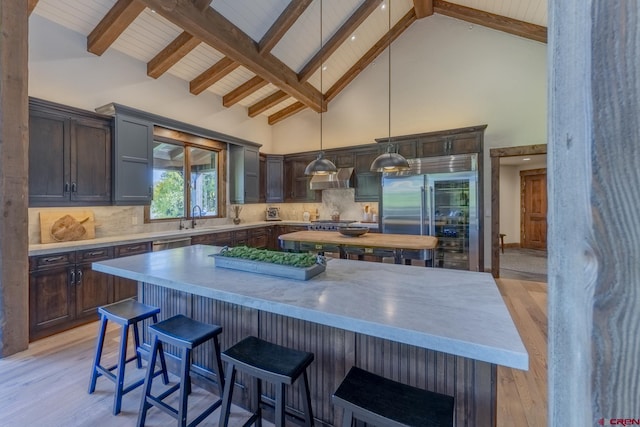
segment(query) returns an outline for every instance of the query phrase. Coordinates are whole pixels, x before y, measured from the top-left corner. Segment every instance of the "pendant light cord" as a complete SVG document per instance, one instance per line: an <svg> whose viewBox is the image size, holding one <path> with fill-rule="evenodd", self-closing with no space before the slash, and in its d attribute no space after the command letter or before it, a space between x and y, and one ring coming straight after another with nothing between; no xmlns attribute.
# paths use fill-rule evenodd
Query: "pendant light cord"
<svg viewBox="0 0 640 427"><path fill-rule="evenodd" d="M321 62L320 75L320 91L321 101L320 108L321 106L320 117L320 142L321 154L323 151L323 109L322 111L324 98L323 91L323 66L324 68L323 59L323 4L323 0L320 0L320 58Z"/></svg>
<svg viewBox="0 0 640 427"><path fill-rule="evenodd" d="M388 150L391 151L391 0L387 0L388 6L388 146L389 144Z"/></svg>

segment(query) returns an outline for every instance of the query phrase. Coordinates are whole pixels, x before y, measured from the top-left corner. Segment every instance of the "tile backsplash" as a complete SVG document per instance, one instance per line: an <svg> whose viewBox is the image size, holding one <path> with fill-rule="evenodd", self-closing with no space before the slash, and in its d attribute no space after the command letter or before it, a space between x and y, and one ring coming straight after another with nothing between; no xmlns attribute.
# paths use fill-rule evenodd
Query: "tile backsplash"
<svg viewBox="0 0 640 427"><path fill-rule="evenodd" d="M70 214L75 210L90 210L94 212L97 238L141 233L178 230L179 220L148 223L144 224L144 208L140 206L98 206L92 207L67 208L63 207L51 208L29 208L29 244L40 244L40 227L39 212L44 211L63 211ZM240 205L241 209L239 215L242 222L264 221L266 206L273 206L280 207L280 219L292 221L302 221L304 211L314 214L317 208L318 219L330 219L332 212L337 210L340 214L340 218L359 221L363 219L364 206L368 205L374 212L378 212L378 202L354 202L354 189L332 189L322 191L322 203L294 203L252 204ZM197 226L201 227L232 224L233 210L229 205L227 218L222 218L197 220ZM186 221L186 226L191 227L190 221Z"/></svg>

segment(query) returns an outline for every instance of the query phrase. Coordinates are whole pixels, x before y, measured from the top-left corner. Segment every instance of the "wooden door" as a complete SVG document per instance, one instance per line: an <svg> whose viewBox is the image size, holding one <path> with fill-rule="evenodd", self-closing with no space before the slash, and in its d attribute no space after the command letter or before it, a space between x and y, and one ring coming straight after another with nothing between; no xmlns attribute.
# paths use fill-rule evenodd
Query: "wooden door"
<svg viewBox="0 0 640 427"><path fill-rule="evenodd" d="M547 246L547 180L546 169L535 169L537 170L520 171L521 181L521 248L542 249L546 250Z"/></svg>

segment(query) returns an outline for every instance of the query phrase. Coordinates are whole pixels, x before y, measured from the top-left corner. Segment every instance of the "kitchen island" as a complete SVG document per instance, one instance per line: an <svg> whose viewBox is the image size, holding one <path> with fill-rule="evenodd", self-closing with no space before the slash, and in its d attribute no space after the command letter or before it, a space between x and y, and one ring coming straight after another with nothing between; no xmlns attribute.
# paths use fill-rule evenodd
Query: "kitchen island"
<svg viewBox="0 0 640 427"><path fill-rule="evenodd" d="M326 425L339 425L340 416L330 403L330 396L351 366L355 365L387 377L419 387L456 396L456 426L493 426L496 418L496 365L527 369L528 355L493 279L490 274L333 259L329 261L325 272L307 281L299 281L215 267L211 256L221 248L199 245L93 263L95 270L139 281L138 296L142 302L162 307L161 319L181 313L199 320L220 324L224 328L221 345L225 349L249 334L280 344L313 352L317 356L310 369L311 391L315 417ZM240 376L237 381L236 403L248 407L246 379ZM297 390L288 394L287 404L297 409L300 405ZM195 362L207 366L209 358L204 351L194 355Z"/></svg>
<svg viewBox="0 0 640 427"><path fill-rule="evenodd" d="M279 236L280 245L283 250L304 251L312 250L325 251L339 250L341 258L345 258L349 250L358 250L363 254L369 254L394 257L395 263L400 264L404 257L404 251L430 251L436 248L438 240L435 236L420 235L367 233L361 236L346 236L337 231L297 231ZM422 258L427 259L426 254Z"/></svg>

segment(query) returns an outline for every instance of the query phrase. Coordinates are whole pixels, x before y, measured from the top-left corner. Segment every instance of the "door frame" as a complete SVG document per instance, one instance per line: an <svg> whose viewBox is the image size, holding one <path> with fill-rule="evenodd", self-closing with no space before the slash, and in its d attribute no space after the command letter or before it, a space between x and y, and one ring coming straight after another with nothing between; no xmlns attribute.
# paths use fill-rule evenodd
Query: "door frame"
<svg viewBox="0 0 640 427"><path fill-rule="evenodd" d="M521 192L520 215L520 246L522 247L525 240L525 192L529 190L524 189L524 181L526 176L530 176L545 175L545 182L547 179L547 168L535 168L537 169L521 170L520 173L520 188ZM547 243L545 238L545 249ZM545 223L547 219L545 216ZM546 196L548 200L548 195L546 195Z"/></svg>
<svg viewBox="0 0 640 427"><path fill-rule="evenodd" d="M500 202L499 182L500 176L500 157L511 157L527 155L532 155L547 154L547 144L534 145L509 147L490 149L489 151L491 163L491 257L491 272L494 278L498 278L500 269L500 246L499 242L500 226Z"/></svg>

